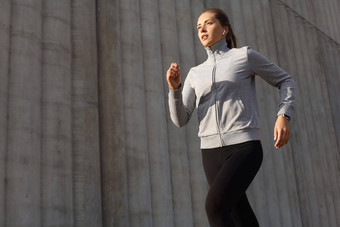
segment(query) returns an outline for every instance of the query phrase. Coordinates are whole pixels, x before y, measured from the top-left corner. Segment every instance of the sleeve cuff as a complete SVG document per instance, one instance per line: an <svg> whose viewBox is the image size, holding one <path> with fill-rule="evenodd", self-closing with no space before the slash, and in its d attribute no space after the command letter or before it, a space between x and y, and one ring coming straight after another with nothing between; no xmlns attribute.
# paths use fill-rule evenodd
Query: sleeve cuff
<svg viewBox="0 0 340 227"><path fill-rule="evenodd" d="M177 89L173 90L174 89L169 88L169 97L175 100L179 100L177 99L181 98L182 92L181 84Z"/></svg>

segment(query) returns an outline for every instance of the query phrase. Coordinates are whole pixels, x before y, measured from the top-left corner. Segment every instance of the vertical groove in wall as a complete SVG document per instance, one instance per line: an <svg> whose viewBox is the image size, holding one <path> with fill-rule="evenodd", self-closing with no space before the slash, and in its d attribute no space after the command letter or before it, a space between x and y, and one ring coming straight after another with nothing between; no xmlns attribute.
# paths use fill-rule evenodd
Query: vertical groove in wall
<svg viewBox="0 0 340 227"><path fill-rule="evenodd" d="M191 22L193 26L192 29L193 29L194 43L195 61L195 65L197 65L204 62L205 61L207 56L206 53L206 52L200 41L198 36L196 27L197 23L197 20L200 14L204 9L204 4L202 0L192 0L190 1L191 15Z"/></svg>
<svg viewBox="0 0 340 227"><path fill-rule="evenodd" d="M333 4L334 8L333 9L335 10L334 17L336 17L335 21L335 25L337 25L338 25L337 27L335 26L334 31L335 29L336 35L336 39L339 44L340 42L340 28L339 30L340 22L340 17L338 16L340 13L340 2L336 0L333 0L334 6Z"/></svg>
<svg viewBox="0 0 340 227"><path fill-rule="evenodd" d="M313 168L312 163L315 148L317 148L317 138L315 138L315 134L311 134L307 139L309 143L305 145L310 154L305 158L303 163L305 172L300 177L301 180L305 179L307 184L306 191L306 208L310 211L305 213L305 216L308 220L308 225L316 224L316 226L320 225L320 220L314 220L312 219L320 214L319 209L311 204L320 204L319 199L317 195L317 191L314 179L316 178L315 171L317 171ZM312 78L312 73L310 67L308 67L307 59L309 54L309 50L307 46L306 39L304 32L304 23L300 20L296 20L294 16L288 12L289 16L295 20L296 26L295 30L296 34L295 40L296 44L295 48L297 49L296 54L299 61L298 64L299 69L298 74L300 77L304 77L302 85L304 85L303 92L302 94L305 92L310 93L310 89L308 85ZM305 116L305 124L310 124L312 129L314 122L313 112L309 111L303 111ZM312 100L308 97L304 97L304 105L308 106L309 110L312 106ZM313 177L305 177L309 175ZM302 95L300 97L302 98Z"/></svg>
<svg viewBox="0 0 340 227"><path fill-rule="evenodd" d="M311 39L314 52L313 56L317 64L314 64L314 72L318 75L319 82L315 84L314 90L323 91L318 95L318 99L317 103L323 103L324 107L324 111L320 111L319 117L324 114L327 116L320 121L320 127L318 127L320 130L328 133L322 133L325 139L323 144L321 150L329 151L331 152L319 152L319 157L318 159L320 163L320 169L328 170L327 173L324 171L320 172L322 181L324 198L323 197L326 212L327 216L326 216L329 226L336 226L336 216L334 202L333 190L337 180L334 175L333 168L332 158L331 157L334 149L337 149L334 145L334 137L330 134L332 129L334 126L329 119L332 119L332 114L328 97L329 97L327 89L325 74L322 68L322 63L320 60L320 51L319 47L323 44L323 37L320 37L316 30L313 29L311 30L313 39ZM329 177L336 180L334 181L330 181L326 179Z"/></svg>
<svg viewBox="0 0 340 227"><path fill-rule="evenodd" d="M335 53L339 51L336 47L337 44L329 41L322 36L318 36L315 48L318 50L317 57L320 64L320 80L321 89L325 106L324 111L330 116L324 119L326 122L321 129L330 133L325 137L329 139L329 143L326 143L324 150L328 152L323 152L323 169L327 169L327 171L322 172L323 176L323 183L325 186L324 190L326 198L326 202L330 204L325 208L328 208L327 214L332 216L327 219L335 221L332 224L336 226L339 221L339 217L335 214L339 213L339 208L337 205L340 198L339 196L339 173L337 164L338 162L333 160L339 160L337 152L339 148L336 132L336 126L337 128L336 120L337 116L335 112L339 112L339 108L337 108L338 102L334 100L334 93L336 93L338 89L333 89L339 86L339 78L333 76L337 74L336 67L340 66L335 62L338 58ZM318 46L322 46L322 48L317 48ZM331 181L327 179L335 179Z"/></svg>
<svg viewBox="0 0 340 227"><path fill-rule="evenodd" d="M275 151L273 137L273 132L277 110L280 101L279 90L271 86L259 76L256 78L257 91L259 96L262 96L262 100L258 103L261 107L261 120L262 143L265 156L263 164L264 184L267 185L272 185L269 192L272 196L268 200L267 204L272 218L268 219L268 215L266 215L270 226L290 226L291 218L289 212L281 213L289 207L288 202L288 195L286 194L285 185L287 185L287 174L284 168L285 164L284 162L285 154ZM277 63L277 55L274 43L274 33L271 24L270 11L271 9L268 0L262 0L257 3L252 2L252 6L254 14L253 21L257 21L252 25L257 28L255 29L256 45L260 53L272 61ZM288 147L284 147L282 152L289 153ZM278 186L282 183L282 187ZM255 15L262 15L259 17ZM283 69L287 71L289 69Z"/></svg>
<svg viewBox="0 0 340 227"><path fill-rule="evenodd" d="M291 219L283 220L281 210L286 209L288 201L284 199L285 193L286 191L277 184L282 183L283 187L287 182L286 173L284 170L280 170L284 164L283 161L284 156L276 150L274 146L273 135L274 126L279 104L280 103L279 90L271 86L262 79L259 74L256 78L256 82L258 95L263 97L262 98L259 103L261 111L261 129L262 143L264 151L264 156L262 173L264 177L263 185L267 185L264 189L266 193L265 199L268 212L263 214L262 218L268 219L264 222L269 226L289 226L288 223ZM252 19L253 23L251 26L255 29L253 36L256 38L256 49L271 61L277 63L277 57L274 42L274 34L270 24L271 19L266 19L265 16L268 16L270 8L269 2L265 0L261 0L260 4L252 1L252 6L254 14ZM286 152L287 147L284 147L282 152ZM262 15L258 19L258 15ZM289 69L283 69L287 71Z"/></svg>
<svg viewBox="0 0 340 227"><path fill-rule="evenodd" d="M101 206L100 163L99 130L98 113L97 61L95 11L95 2L90 0L86 1L73 0L72 3L72 102L72 149L73 183L74 205L74 218L75 226L102 226Z"/></svg>
<svg viewBox="0 0 340 227"><path fill-rule="evenodd" d="M147 136L149 156L151 192L152 210L153 226L174 226L174 221L172 201L172 195L169 154L167 137L165 111L165 104L163 89L163 81L165 76L162 71L161 52L161 47L158 14L159 10L157 1L153 0L145 0L140 3L142 44L143 62L143 70L145 89L145 99L147 130Z"/></svg>
<svg viewBox="0 0 340 227"><path fill-rule="evenodd" d="M41 130L40 132L41 118L40 114L41 108L41 2L40 0L28 2L24 1L18 1L12 2L12 9L11 19L12 23L11 38L11 51L10 62L11 76L9 79L8 102L8 135L7 178L6 209L7 213L6 221L8 226L20 226L24 225L35 226L40 226L40 178Z"/></svg>
<svg viewBox="0 0 340 227"><path fill-rule="evenodd" d="M191 206L193 222L193 226L207 226L208 222L205 213L205 201L207 184L204 173L202 163L200 145L200 141L197 135L198 131L198 123L196 111L194 111L189 122L185 127L186 135L186 144L187 148L186 155L188 159L188 172L190 183L188 190L191 200ZM178 40L179 51L182 82L183 83L191 67L196 66L196 59L192 57L195 56L194 35L197 36L195 29L196 27L197 19L199 15L195 15L195 19L193 19L190 13L191 9L189 0L184 1L175 1L177 22ZM203 58L207 56L204 52ZM203 46L200 47L204 49Z"/></svg>
<svg viewBox="0 0 340 227"><path fill-rule="evenodd" d="M294 128L297 128L293 120L291 126L291 140L288 146L289 150L285 152L289 154L282 156L284 159L284 166L280 167L280 169L284 169L287 173L287 181L283 185L284 189L280 189L284 192L285 198L288 203L288 207L283 208L280 209L282 217L283 222L282 226L302 226L301 215L301 207L299 202L299 191L297 188L297 184L298 180L296 172L299 167L295 165L294 158L294 154L296 151L293 145L295 142L293 137L295 133ZM296 76L294 68L293 56L294 51L291 45L292 41L291 42L292 37L287 35L291 33L291 27L289 26L289 22L284 19L283 14L278 5L276 1L270 1L271 5L271 9L272 23L275 39L275 44L278 61L283 69L288 69L294 78L296 87L298 86L297 82L298 78ZM297 87L296 90L297 94L299 94L299 90ZM278 182L279 185L283 183L283 182ZM292 118L295 119L296 115ZM283 223L285 222L288 224Z"/></svg>
<svg viewBox="0 0 340 227"><path fill-rule="evenodd" d="M152 226L152 213L150 187L150 179L148 153L147 134L145 110L145 92L142 58L139 4L134 1L125 1L120 1L121 22L121 29L120 38L123 51L121 56L122 60L122 70L124 78L123 83L124 93L125 125L126 147L127 154L128 176L129 208L130 222L131 226Z"/></svg>
<svg viewBox="0 0 340 227"><path fill-rule="evenodd" d="M336 133L333 132L333 134L336 138L336 147L338 148L333 150L331 159L334 166L335 178L337 183L335 187L333 193L333 197L335 206L335 213L338 214L340 213L340 206L337 204L340 204L340 194L339 196L340 188L340 155L339 151L340 143L340 136L339 131L340 125L337 117L340 110L340 103L336 101L336 96L332 96L331 102L332 104L333 123ZM324 50L326 55L331 58L328 62L328 67L331 68L331 66L336 73L328 74L330 82L326 84L332 87L333 92L329 92L329 94L333 94L339 90L337 89L340 85L340 78L339 76L335 78L331 75L339 75L340 69L340 64L338 64L338 59L340 59L340 49L337 45L335 48L333 43L331 49L332 55L329 56L329 52L326 50ZM336 221L336 226L340 226L340 216L337 214Z"/></svg>
<svg viewBox="0 0 340 227"><path fill-rule="evenodd" d="M185 130L176 127L169 118L169 114L168 107L166 107L167 111L166 112L168 136L169 151L171 167L172 186L174 215L174 226L193 226L192 217L189 177L189 169L187 155L186 137ZM170 0L159 0L160 20L160 29L162 49L162 59L163 75L165 75L172 61L180 64L178 41L177 16L174 3ZM169 90L168 85L164 85L164 91L166 102L167 103L168 92ZM172 24L168 22L172 20Z"/></svg>
<svg viewBox="0 0 340 227"><path fill-rule="evenodd" d="M11 19L11 5L10 1L3 1L0 10L0 75L0 135L0 181L3 182L0 186L0 226L5 226L6 212L6 186L7 182L6 178L7 156L7 128L8 94L8 81L10 73L9 68L10 49Z"/></svg>
<svg viewBox="0 0 340 227"><path fill-rule="evenodd" d="M0 187L0 225L5 226L6 208L6 170L7 148L7 116L8 94L8 84L9 68L10 40L10 28L11 6L9 1L3 2L3 6L0 10L0 46L1 51L0 54L0 80L4 82L0 86L0 150L0 181L4 183Z"/></svg>
<svg viewBox="0 0 340 227"><path fill-rule="evenodd" d="M176 49L173 49L173 43L167 44L171 39L171 37L176 38L174 31L172 31L173 25L170 27L167 26L167 21L165 18L170 14L168 5L169 3L163 0L157 0L158 5L159 35L160 39L161 65L163 80L163 91L164 105L166 126L165 128L166 132L166 138L168 146L167 150L169 158L169 168L170 182L172 202L171 206L172 220L171 222L173 226L176 226L176 206L175 202L176 198L174 188L175 176L172 170L173 162L171 157L173 149L172 142L173 141L171 132L173 128L171 126L171 120L169 116L168 103L168 94L169 88L165 76L171 62L175 62L178 61L178 54Z"/></svg>
<svg viewBox="0 0 340 227"><path fill-rule="evenodd" d="M296 70L295 70L297 89L297 94L298 100L296 110L296 118L295 122L297 130L304 128L308 124L309 120L305 116L306 112L299 103L308 103L308 98L301 94L307 89L303 78L306 76L306 71L302 69L303 61L302 53L299 41L300 37L298 32L299 30L298 26L298 22L294 16L287 11L281 8L286 18L288 18L288 22L291 26L289 31L292 35L292 47L295 51L295 56L294 61ZM311 225L312 221L310 220L311 216L310 214L311 210L309 203L310 198L315 199L310 196L309 192L310 178L306 177L309 172L307 161L308 160L304 160L303 153L301 152L305 149L309 150L309 148L304 146L309 146L310 140L308 136L303 133L297 138L302 142L293 144L295 152L294 159L296 168L295 172L299 180L297 186L299 190L299 202L304 211L302 214L302 220L303 226L307 226Z"/></svg>
<svg viewBox="0 0 340 227"><path fill-rule="evenodd" d="M69 226L73 224L72 194L72 149L71 142L72 138L71 131L71 40L70 1L44 1L43 4L42 60L42 152L41 168L42 182L42 196L41 213L43 226L53 223L56 225L65 225Z"/></svg>
<svg viewBox="0 0 340 227"><path fill-rule="evenodd" d="M97 99L98 107L97 105L98 117L98 139L99 155L99 160L100 188L99 187L100 193L100 209L101 213L100 217L102 226L104 225L104 219L103 192L103 187L102 162L102 145L101 141L102 123L101 118L102 112L101 114L102 109L100 90L100 77L101 79L100 70L101 65L100 48L100 33L99 12L98 7L99 5L98 0L95 0L94 6L95 22L95 33L96 45L95 43L96 49L96 71L97 79L96 83L97 89Z"/></svg>
<svg viewBox="0 0 340 227"><path fill-rule="evenodd" d="M126 158L126 145L124 119L124 98L122 66L121 60L120 19L119 1L98 0L97 7L98 44L99 64L100 65L99 72L100 124L101 162L102 190L102 200L103 226L129 226L128 190L127 185L128 184Z"/></svg>
<svg viewBox="0 0 340 227"><path fill-rule="evenodd" d="M311 150L310 161L311 169L313 169L313 181L314 187L312 190L316 198L317 204L319 204L319 208L315 210L315 214L319 213L318 225L324 225L329 226L327 215L327 211L325 205L325 194L320 194L324 189L324 184L322 184L322 174L318 171L313 168L314 164L318 164L318 165L322 170L322 164L320 155L320 151L324 151L324 144L327 138L323 135L315 131L313 141L313 149ZM305 54L304 58L304 64L307 76L307 80L306 81L309 93L315 92L316 87L320 82L318 77L316 77L317 74L315 65L318 63L314 60L314 55L312 45L312 39L314 38L309 27L302 23L301 28L302 33L301 36L302 45ZM309 109L311 112L311 120L310 125L314 128L322 128L323 120L324 119L320 119L320 111L317 104L321 102L320 98L321 92L310 97L310 102ZM309 66L309 62L313 62L315 63ZM316 140L320 137L320 141ZM326 115L326 112L321 114Z"/></svg>
<svg viewBox="0 0 340 227"><path fill-rule="evenodd" d="M331 36L338 40L338 42L340 42L340 38L338 35L339 29L340 27L336 20L336 17L337 19L340 12L339 9L336 13L337 8L338 7L335 4L340 4L338 0L337 3L334 4L334 2L333 0L329 0L324 3L328 3L327 7L326 5L327 11L328 12L323 12L329 15L330 21L329 26L329 30L331 34ZM337 27L335 26L338 25Z"/></svg>

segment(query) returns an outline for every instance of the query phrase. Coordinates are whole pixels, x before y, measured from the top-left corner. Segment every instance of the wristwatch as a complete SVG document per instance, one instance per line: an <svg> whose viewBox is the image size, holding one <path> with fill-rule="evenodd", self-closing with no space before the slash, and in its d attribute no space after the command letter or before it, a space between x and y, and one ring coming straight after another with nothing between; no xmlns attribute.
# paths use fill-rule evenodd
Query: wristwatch
<svg viewBox="0 0 340 227"><path fill-rule="evenodd" d="M277 116L282 116L288 120L288 122L291 118L287 115L285 114L281 114Z"/></svg>

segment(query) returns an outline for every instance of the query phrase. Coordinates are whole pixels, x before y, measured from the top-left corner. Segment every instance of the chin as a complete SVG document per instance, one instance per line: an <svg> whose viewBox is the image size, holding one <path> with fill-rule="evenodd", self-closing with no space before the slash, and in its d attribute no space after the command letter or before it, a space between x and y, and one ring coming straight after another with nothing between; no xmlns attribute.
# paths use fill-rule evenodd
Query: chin
<svg viewBox="0 0 340 227"><path fill-rule="evenodd" d="M201 44L205 47L207 47L211 46L211 43L207 42L202 41L204 42L202 42L201 40Z"/></svg>

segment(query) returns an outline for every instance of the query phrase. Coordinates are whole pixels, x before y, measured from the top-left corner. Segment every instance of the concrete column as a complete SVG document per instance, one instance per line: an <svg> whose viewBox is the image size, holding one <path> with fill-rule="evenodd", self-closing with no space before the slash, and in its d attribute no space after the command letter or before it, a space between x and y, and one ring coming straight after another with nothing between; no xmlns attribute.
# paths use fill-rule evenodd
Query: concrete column
<svg viewBox="0 0 340 227"><path fill-rule="evenodd" d="M200 141L197 135L198 131L198 124L197 113L194 111L189 123L186 127L187 147L189 166L190 181L192 210L193 216L193 222L194 226L209 226L205 210L205 197L206 199L208 185L205 176L203 168L200 146ZM195 54L194 37L195 35L197 37L196 27L198 14L194 20L191 15L191 8L189 0L184 1L178 0L176 2L176 10L178 37L178 42L181 65L181 70L184 80L191 67L196 66ZM206 52L203 57L207 57Z"/></svg>
<svg viewBox="0 0 340 227"><path fill-rule="evenodd" d="M261 211L260 217L268 226L290 226L291 217L287 218L288 212L282 213L280 208L287 209L288 198L285 198L287 192L284 190L286 178L285 174L286 170L282 169L283 163L283 157L282 153L275 152L273 137L274 126L277 112L276 108L279 104L279 90L273 87L257 76L256 80L257 92L259 99L259 105L261 110L261 134L262 144L264 151L264 159L262 169L262 176L259 176L259 179L255 178L254 182L260 187L255 192L255 197L260 193L264 193L263 200L256 200L255 203L265 204L268 210L270 210L270 217ZM245 25L247 29L251 28L253 33L247 33L254 39L255 43L251 43L251 46L273 62L278 64L273 28L271 23L270 5L267 0L262 0L255 2L247 0L244 5L251 14L251 16ZM282 181L282 186L279 185ZM287 71L289 69L283 69ZM286 147L282 149L288 149Z"/></svg>
<svg viewBox="0 0 340 227"><path fill-rule="evenodd" d="M229 0L230 3L225 5L225 10L227 13L233 30L236 35L239 47L246 45L246 36L244 27L245 27L243 14L242 13L242 1L237 1Z"/></svg>
<svg viewBox="0 0 340 227"><path fill-rule="evenodd" d="M338 91L338 87L340 84L340 77L335 78L336 72L340 71L340 66L336 63L340 56L339 44L334 42L333 40L328 40L327 37L322 36L322 40L321 38L316 45L320 45L321 42L323 47L322 53L321 64L323 73L322 74L326 76L322 79L322 83L324 94L323 99L329 96L329 105L326 112L331 111L332 118L330 117L325 119L329 126L327 127L329 132L328 137L331 142L327 144L326 143L327 149L332 152L325 152L327 159L324 163L328 163L326 169L330 172L330 176L324 176L323 180L324 179L330 178L335 180L325 182L327 184L328 196L332 197L327 199L334 205L334 213L336 214L340 212L340 207L335 204L340 204L340 197L338 192L340 191L340 182L339 177L340 175L338 171L336 171L340 166L340 156L338 151L337 153L338 148L339 134L337 129L338 129L340 125L335 123L339 112L340 112L340 104L336 100L337 96L333 95ZM335 215L334 220L335 225L340 225L340 217L336 216ZM317 56L321 57L319 54Z"/></svg>
<svg viewBox="0 0 340 227"><path fill-rule="evenodd" d="M205 8L219 8L219 1L213 0L204 0Z"/></svg>
<svg viewBox="0 0 340 227"><path fill-rule="evenodd" d="M123 78L121 57L122 53L120 35L120 18L119 1L99 0L97 10L98 18L99 70L100 117L101 163L102 187L102 200L103 226L129 226L128 188L126 145L124 121L124 99Z"/></svg>
<svg viewBox="0 0 340 227"><path fill-rule="evenodd" d="M120 8L120 37L122 52L121 58L122 60L123 85L124 93L124 117L126 145L128 184L129 206L129 217L131 226L152 226L152 216L149 162L148 158L147 127L145 120L146 119L145 98L145 83L143 73L142 45L141 38L140 8L139 4L132 0L122 0L119 2Z"/></svg>
<svg viewBox="0 0 340 227"><path fill-rule="evenodd" d="M71 118L71 85L72 87L71 64L72 53L71 44L71 5L70 1L60 1L48 0L43 2L43 16L44 14L42 41L43 46L42 63L42 154L41 169L42 167L42 196L41 213L43 226L73 226L73 204L72 181L72 136L71 127L72 123Z"/></svg>
<svg viewBox="0 0 340 227"><path fill-rule="evenodd" d="M328 169L332 170L333 175L324 179L334 179L326 183L331 183L332 187L331 192L328 193L332 195L332 200L334 204L334 210L336 214L340 212L340 207L336 205L340 203L340 197L338 192L340 191L340 182L339 177L340 173L336 170L340 168L340 156L338 151L332 147L337 147L337 143L333 143L336 141L339 141L340 136L339 132L340 124L335 124L330 122L335 122L340 111L340 104L337 100L337 96L333 95L336 94L340 85L340 77L335 78L334 76L340 71L340 67L336 60L340 58L340 49L335 47L339 45L329 40L322 40L323 44L322 53L322 65L326 78L327 90L333 117L332 119L328 119L329 122L334 125L334 128L330 128L330 137L334 142L329 145L332 151L333 152L325 152L328 157L328 160L336 160L334 161L326 161L329 165ZM340 217L336 216L335 218L336 226L340 224Z"/></svg>
<svg viewBox="0 0 340 227"><path fill-rule="evenodd" d="M10 34L11 6L10 2L6 0L1 2L2 7L0 9L0 82L1 80L0 87L0 181L3 182L0 186L0 226L5 226L5 218L6 214L5 203L5 182L6 172L7 140L7 124L8 84L9 67L10 43Z"/></svg>
<svg viewBox="0 0 340 227"><path fill-rule="evenodd" d="M167 126L166 117L166 108L167 103L164 98L164 77L162 69L161 46L160 34L159 13L158 4L157 0L146 0L141 2L141 21L143 50L143 71L145 83L145 96L146 100L145 105L146 109L147 135L150 169L151 191L153 226L174 226L174 218L172 201L173 197L171 183L171 172L169 155Z"/></svg>
<svg viewBox="0 0 340 227"><path fill-rule="evenodd" d="M97 51L96 28L96 5L94 1L90 0L74 0L71 5L72 11L72 80L72 155L73 177L73 196L74 218L75 226L102 226L101 201L101 187L100 162L99 129L98 96Z"/></svg>
<svg viewBox="0 0 340 227"><path fill-rule="evenodd" d="M204 1L200 0L192 0L190 1L191 11L191 19L193 27L192 28L194 33L193 38L194 38L195 56L196 62L195 60L196 65L202 63L206 60L207 56L206 52L199 39L196 27L198 18L199 17L201 12L203 11L205 7L204 5Z"/></svg>
<svg viewBox="0 0 340 227"><path fill-rule="evenodd" d="M304 117L301 116L302 112L301 105L297 105L294 118L291 122L291 139L288 152L286 151L282 153L287 155L282 155L285 162L283 167L281 166L287 173L287 180L282 190L288 194L289 210L289 214L285 214L282 210L283 215L289 215L291 220L289 225L303 226L303 219L301 207L302 207L299 184L297 184L299 175L298 173L302 172L303 167L302 163L298 163L296 160L302 155L298 151L302 148L297 144L306 143L305 137L300 137L298 143L295 141L299 130L303 127L302 125ZM271 3L272 16L275 26L274 25L275 40L278 56L278 61L283 69L289 69L289 73L293 75L295 81L296 91L296 95L302 102L300 93L301 89L298 79L297 66L297 59L294 54L295 52L293 36L296 32L293 25L295 22L292 17L288 18L287 12L282 9L274 0ZM287 218L283 216L284 221L288 222Z"/></svg>
<svg viewBox="0 0 340 227"><path fill-rule="evenodd" d="M167 111L166 114L168 125L167 123L169 149L171 168L174 216L174 222L175 226L193 226L193 219L191 199L190 182L189 168L187 148L185 128L177 128L172 122L169 117L168 105L166 105ZM167 0L159 0L160 31L162 47L162 61L164 84L164 91L166 99L166 104L168 103L168 86L165 77L166 73L172 61L180 64L178 41L177 18L175 7L173 1ZM184 78L182 78L182 83L184 82Z"/></svg>
<svg viewBox="0 0 340 227"><path fill-rule="evenodd" d="M299 201L300 207L305 211L301 213L302 215L302 221L303 225L312 225L312 213L310 204L315 200L315 195L311 195L309 188L312 184L311 183L311 178L303 177L311 173L311 168L306 164L308 163L304 156L301 152L297 152L294 156L294 160L296 168L295 170L297 178L298 178L297 185L299 192ZM287 18L288 20L289 28L288 33L291 34L292 40L291 45L294 50L294 56L287 59L292 59L292 62L290 64L298 76L307 74L303 68L303 64L302 62L303 58L299 41L300 36L299 32L298 22L294 16L289 14L285 9L279 7L281 12L282 18ZM304 110L300 109L300 105L297 105L296 114L296 118L300 120L295 121L296 127L299 129L304 128L304 125L307 125L310 120L308 115L304 117ZM306 149L307 144L309 144L310 139L307 133L303 134L299 137L300 142L294 144L294 149L298 151ZM307 90L306 83L299 83L299 80L297 80L297 96L300 97L300 103L306 103L303 105L308 105L308 98L298 94L304 90ZM284 37L285 32L281 37Z"/></svg>
<svg viewBox="0 0 340 227"><path fill-rule="evenodd" d="M40 202L41 154L41 44L41 22L42 16L40 0L34 0L28 1L18 0L12 2L11 19L12 23L11 38L10 72L8 92L8 133L7 162L6 175L7 179L6 190L6 226L40 226L41 215L40 214Z"/></svg>
<svg viewBox="0 0 340 227"><path fill-rule="evenodd" d="M315 171L315 178L318 183L317 186L317 193L322 195L317 197L321 199L323 205L321 209L323 215L321 221L322 225L335 226L336 224L336 216L334 206L334 200L331 192L336 188L335 186L337 180L336 175L333 175L332 161L331 154L333 152L319 152L322 151L331 151L336 149L334 137L333 138L329 133L334 124L328 124L332 116L330 109L329 96L327 87L325 81L325 75L321 68L319 52L317 48L323 43L323 37L320 37L315 31L308 26L305 26L306 41L309 49L309 54L306 58L308 62L315 62L309 66L314 79L308 81L310 92L321 91L313 96L311 103L312 103L311 108L314 119L313 123L318 130L314 132L318 141L317 145L313 151L315 153L312 160L313 164L318 163L319 169L325 171ZM330 181L326 179L330 177L335 179L335 181ZM324 106L323 111L319 108L321 104Z"/></svg>
<svg viewBox="0 0 340 227"><path fill-rule="evenodd" d="M311 217L310 221L311 225L324 225L323 223L327 220L326 215L325 209L316 208L313 204L323 204L323 196L321 190L322 184L319 180L319 171L313 167L317 160L317 154L322 150L320 145L321 141L318 141L317 133L313 129L314 133L309 133L308 141L308 145L305 145L310 148L309 156L305 158L304 164L307 168L307 172L305 174L311 177L309 181L309 187L307 190L310 199L308 205L311 210ZM311 86L313 86L313 82L312 80L316 79L312 67L310 59L314 51L310 49L309 41L310 37L306 33L308 30L302 20L297 19L297 23L298 47L302 55L302 65L303 71L300 72L300 75L305 75L305 89L302 93L310 93L314 91ZM306 116L306 122L310 127L307 131L311 130L313 128L317 125L316 120L318 117L314 116L318 113L311 112L307 111L310 112ZM307 98L306 103L310 110L314 110L313 106L315 101L313 95L313 98ZM316 215L318 218L316 219Z"/></svg>
<svg viewBox="0 0 340 227"><path fill-rule="evenodd" d="M337 46L337 44L329 40L322 39L324 40L319 41L323 43L321 53L322 68L326 78L325 78L327 86L326 91L330 100L330 107L332 111L332 116L334 117L328 119L329 123L334 125L334 128L329 128L330 132L330 137L334 141L339 141L340 137L340 123L335 123L340 111L340 104L338 101L337 95L334 95L338 92L338 88L340 85L340 78L333 75L337 75L340 70L340 65L336 63L340 56L340 50ZM328 162L330 170L331 168L335 174L335 175L331 177L327 177L326 179L335 179L330 182L335 185L335 189L332 194L336 195L340 190L340 186L339 173L337 173L336 169L339 169L340 163L340 157L339 152L336 152L336 149L332 149L331 148L332 152L329 151L325 153L328 156L329 160L335 160L335 162ZM340 197L335 195L335 199L333 198L335 204L340 204ZM338 214L340 207L335 205L335 210ZM334 144L329 144L330 147L336 147L336 143ZM339 217L337 217L338 224L340 222Z"/></svg>

